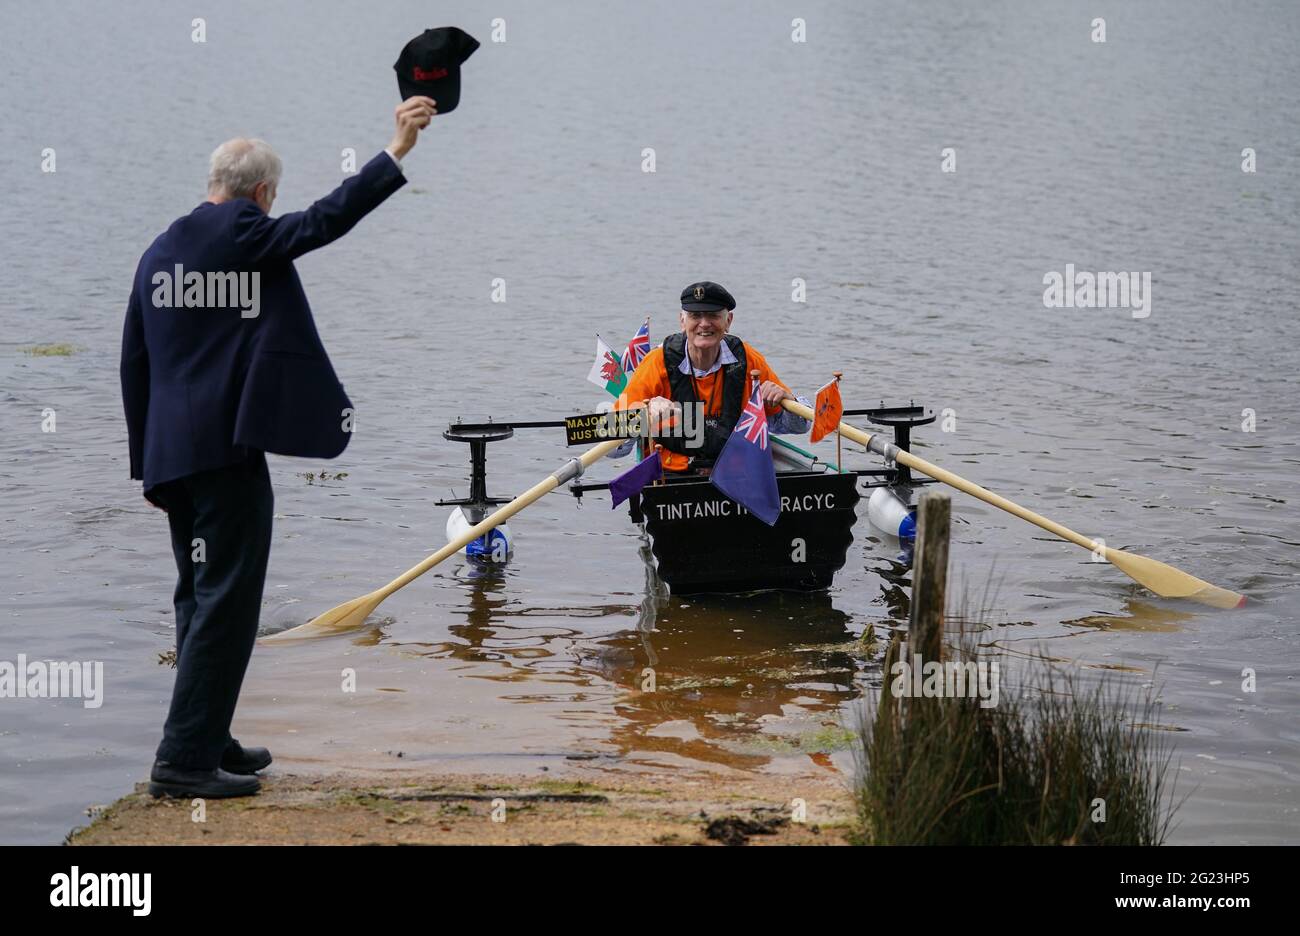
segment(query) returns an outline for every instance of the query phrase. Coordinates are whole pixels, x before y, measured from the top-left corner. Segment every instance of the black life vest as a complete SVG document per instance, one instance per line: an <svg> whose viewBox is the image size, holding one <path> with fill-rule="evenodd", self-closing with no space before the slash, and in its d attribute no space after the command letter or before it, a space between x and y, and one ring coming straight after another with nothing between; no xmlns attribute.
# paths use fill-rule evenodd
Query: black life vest
<svg viewBox="0 0 1300 936"><path fill-rule="evenodd" d="M737 423L747 395L748 377L746 349L742 340L732 335L724 335L723 339L735 358L735 363L722 366L723 397L719 415L705 417L703 446L687 446L692 440L679 437L655 439L667 450L690 456L690 469L711 467ZM686 358L685 332L678 332L666 338L663 343L663 353L673 401L684 406L702 402L697 396L692 373L682 373L680 367Z"/></svg>

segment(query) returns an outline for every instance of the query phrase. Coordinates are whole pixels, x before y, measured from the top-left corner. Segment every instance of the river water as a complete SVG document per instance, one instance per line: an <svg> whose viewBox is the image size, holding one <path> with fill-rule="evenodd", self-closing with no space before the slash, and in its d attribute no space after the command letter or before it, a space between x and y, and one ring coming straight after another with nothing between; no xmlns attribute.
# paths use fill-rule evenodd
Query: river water
<svg viewBox="0 0 1300 936"><path fill-rule="evenodd" d="M444 543L442 496L466 493L467 451L440 434L455 415L549 420L595 408L601 391L585 382L595 331L620 348L648 313L656 342L674 327L679 289L707 277L738 297L734 331L760 348L787 383L808 394L839 369L849 406L914 400L953 418L918 431L921 455L1069 526L1249 595L1247 608L1229 613L1154 598L1084 552L964 495L954 495L953 576L974 595L994 581L985 644L1160 692L1184 802L1173 842L1271 843L1300 841L1300 651L1296 647L1300 405L1297 401L1300 10L1294 3L1149 2L1112 8L1105 43L1090 41L1095 4L809 3L444 3L434 24L423 4L231 3L206 15L206 43L192 42L192 13L161 2L9 9L0 106L4 265L0 266L0 529L4 590L0 659L102 660L105 701L0 699L0 842L52 842L146 776L172 687L172 567L164 519L129 480L117 372L121 322L134 264L152 237L202 198L208 152L234 134L265 136L285 159L276 211L299 209L340 181L342 149L363 161L387 142L397 93L390 65L404 42L426 26L456 22L484 42L467 66L460 110L438 119L406 161L409 184L342 241L297 263L327 348L359 411L359 432L333 464L271 457L277 514L262 626L278 631L386 582ZM360 634L256 650L236 717L236 736L273 747L281 769L423 769L429 771L767 773L849 775L845 727L881 681L879 659L856 643L869 624L882 634L906 621L897 545L870 531L863 506L846 566L827 595L681 600L648 591L638 530L602 496L554 493L512 522L517 551L503 573L448 562L393 596ZM1065 269L1151 272L1150 316L1119 308L1046 308L1042 278ZM523 431L488 450L490 492L518 494L566 457L555 431ZM638 692L644 667L657 669L658 692ZM807 42L791 42L792 18L807 20ZM505 19L505 42L490 42L494 17ZM793 279L806 282L807 302L791 302ZM345 668L356 672L357 692L340 692ZM72 354L27 353L57 343Z"/></svg>

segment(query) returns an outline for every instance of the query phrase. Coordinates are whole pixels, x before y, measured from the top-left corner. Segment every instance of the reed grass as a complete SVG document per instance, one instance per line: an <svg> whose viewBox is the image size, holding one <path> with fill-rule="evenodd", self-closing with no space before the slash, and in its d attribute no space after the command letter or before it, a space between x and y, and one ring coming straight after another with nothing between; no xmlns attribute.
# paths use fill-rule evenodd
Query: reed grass
<svg viewBox="0 0 1300 936"><path fill-rule="evenodd" d="M1157 730L1159 705L1151 691L1117 687L1102 675L1091 685L1044 662L1016 665L1021 680L1015 688L1002 687L998 706L981 709L978 698L906 699L893 697L891 669L900 651L896 634L885 657L885 683L879 703L862 713L855 749L860 839L864 844L1089 844L1156 845L1165 841L1176 807L1170 773L1172 744L1167 733ZM948 647L949 659L976 660L978 647L963 628L957 647Z"/></svg>

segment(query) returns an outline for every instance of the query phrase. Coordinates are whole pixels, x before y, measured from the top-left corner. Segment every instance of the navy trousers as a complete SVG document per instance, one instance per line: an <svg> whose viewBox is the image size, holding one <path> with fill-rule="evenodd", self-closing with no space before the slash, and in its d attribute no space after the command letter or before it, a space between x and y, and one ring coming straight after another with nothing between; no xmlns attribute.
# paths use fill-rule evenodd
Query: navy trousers
<svg viewBox="0 0 1300 936"><path fill-rule="evenodd" d="M255 451L242 463L184 477L152 488L148 496L167 510L178 580L174 595L177 633L177 671L173 694L157 758L190 769L215 769L231 740L230 728L242 682L255 643L271 540L273 495L264 454Z"/></svg>

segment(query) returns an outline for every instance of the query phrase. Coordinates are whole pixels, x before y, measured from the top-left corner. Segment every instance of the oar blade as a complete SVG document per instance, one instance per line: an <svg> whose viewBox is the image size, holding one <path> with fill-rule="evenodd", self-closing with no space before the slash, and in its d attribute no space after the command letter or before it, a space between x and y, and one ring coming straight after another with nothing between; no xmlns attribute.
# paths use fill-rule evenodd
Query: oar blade
<svg viewBox="0 0 1300 936"><path fill-rule="evenodd" d="M1214 585L1166 564L1144 556L1108 548L1105 556L1110 562L1146 588L1163 597L1185 598L1218 608L1237 608L1246 604L1245 596Z"/></svg>
<svg viewBox="0 0 1300 936"><path fill-rule="evenodd" d="M266 643L308 638L321 637L357 629L363 626L367 617L383 601L383 596L376 593L370 593L332 608L306 623L263 639Z"/></svg>

